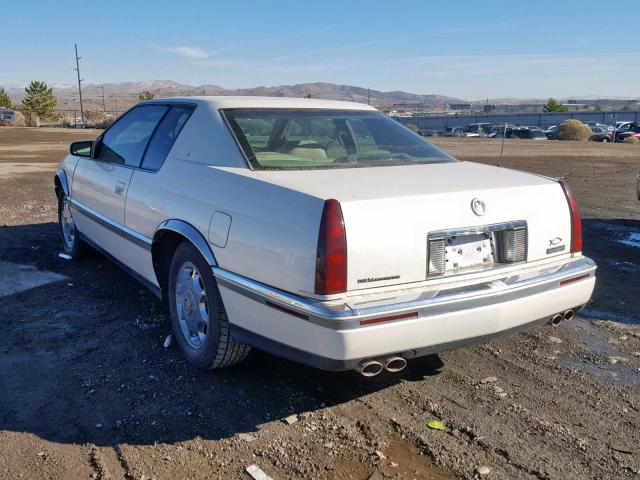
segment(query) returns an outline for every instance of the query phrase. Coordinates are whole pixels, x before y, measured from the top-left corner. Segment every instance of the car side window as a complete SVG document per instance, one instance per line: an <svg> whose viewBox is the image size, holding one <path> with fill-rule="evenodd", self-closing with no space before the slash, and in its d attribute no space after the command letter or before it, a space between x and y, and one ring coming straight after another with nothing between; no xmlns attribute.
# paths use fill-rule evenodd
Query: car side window
<svg viewBox="0 0 640 480"><path fill-rule="evenodd" d="M163 105L149 105L137 107L127 113L106 131L99 143L95 158L103 161L137 167L139 166L146 147L156 127L169 108Z"/></svg>
<svg viewBox="0 0 640 480"><path fill-rule="evenodd" d="M160 169L180 132L186 122L194 111L194 107L189 105L174 105L162 120L155 132L147 148L141 167L147 170L156 171Z"/></svg>

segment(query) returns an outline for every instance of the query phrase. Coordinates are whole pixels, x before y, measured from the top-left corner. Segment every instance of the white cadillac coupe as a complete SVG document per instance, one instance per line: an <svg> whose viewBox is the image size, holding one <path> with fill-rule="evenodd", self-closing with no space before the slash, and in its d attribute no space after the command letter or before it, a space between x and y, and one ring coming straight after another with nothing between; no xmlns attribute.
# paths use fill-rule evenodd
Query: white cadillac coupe
<svg viewBox="0 0 640 480"><path fill-rule="evenodd" d="M477 342L542 323L557 324L569 318L590 299L595 283L595 263L582 255L581 223L576 203L566 183L551 178L457 160L373 108L363 104L307 99L243 97L192 97L148 101L131 108L95 141L73 143L55 178L62 248L67 255L77 257L86 243L103 252L168 303L175 337L186 358L201 368L227 367L244 359L252 346L297 361L328 370L356 369L365 376L404 369L408 359Z"/></svg>

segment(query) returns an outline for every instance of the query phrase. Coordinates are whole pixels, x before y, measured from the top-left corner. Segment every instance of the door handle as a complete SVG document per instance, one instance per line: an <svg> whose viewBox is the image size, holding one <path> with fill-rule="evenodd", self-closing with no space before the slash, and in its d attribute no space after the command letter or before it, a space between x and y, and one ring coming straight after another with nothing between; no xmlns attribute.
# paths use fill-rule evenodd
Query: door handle
<svg viewBox="0 0 640 480"><path fill-rule="evenodd" d="M120 181L118 181L115 185L115 190L114 190L117 195L123 195L126 185L124 182Z"/></svg>

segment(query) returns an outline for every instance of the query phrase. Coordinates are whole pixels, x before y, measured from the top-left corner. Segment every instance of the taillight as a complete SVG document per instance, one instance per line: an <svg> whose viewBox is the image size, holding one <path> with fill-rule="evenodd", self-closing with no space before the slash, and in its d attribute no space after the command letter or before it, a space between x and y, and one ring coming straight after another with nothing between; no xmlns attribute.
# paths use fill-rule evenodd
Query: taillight
<svg viewBox="0 0 640 480"><path fill-rule="evenodd" d="M581 220L576 200L572 193L570 188L567 182L563 180L558 180L566 196L569 207L571 219L571 253L577 253L582 251L582 235Z"/></svg>
<svg viewBox="0 0 640 480"><path fill-rule="evenodd" d="M316 294L328 295L346 292L347 276L347 249L345 227L340 203L335 199L325 200L320 227L317 251L315 290Z"/></svg>

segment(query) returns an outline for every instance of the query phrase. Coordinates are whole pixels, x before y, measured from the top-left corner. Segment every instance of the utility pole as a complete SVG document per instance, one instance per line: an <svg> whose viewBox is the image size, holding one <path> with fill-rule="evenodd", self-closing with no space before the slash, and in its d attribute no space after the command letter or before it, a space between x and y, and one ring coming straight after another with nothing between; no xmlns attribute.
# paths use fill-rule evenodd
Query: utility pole
<svg viewBox="0 0 640 480"><path fill-rule="evenodd" d="M106 113L105 94L104 93L104 86L102 83L101 87L102 91L102 95L103 111L104 112Z"/></svg>
<svg viewBox="0 0 640 480"><path fill-rule="evenodd" d="M78 86L81 115L81 119L83 126L84 124L84 117L83 106L82 95L81 84L82 80L80 77L79 60L82 58L78 56L77 44L74 44L75 49L76 67Z"/></svg>
<svg viewBox="0 0 640 480"><path fill-rule="evenodd" d="M367 104L370 105L370 89L368 86L367 91Z"/></svg>

